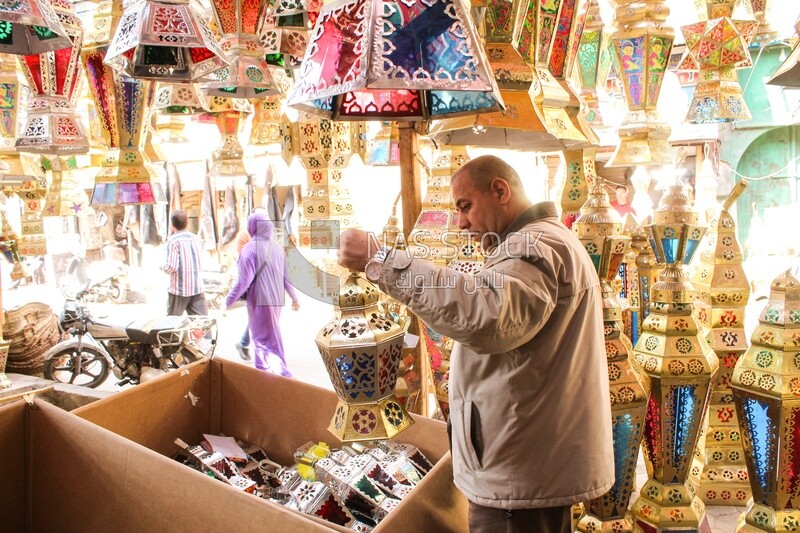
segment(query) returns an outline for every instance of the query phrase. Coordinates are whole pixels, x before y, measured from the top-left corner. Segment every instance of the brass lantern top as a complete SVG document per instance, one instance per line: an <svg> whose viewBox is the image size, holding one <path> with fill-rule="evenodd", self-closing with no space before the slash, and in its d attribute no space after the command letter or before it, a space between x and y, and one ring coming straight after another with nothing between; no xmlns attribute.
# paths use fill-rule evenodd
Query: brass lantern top
<svg viewBox="0 0 800 533"><path fill-rule="evenodd" d="M611 204L608 195L605 190L604 180L598 178L590 189L587 200L583 205L580 210L581 215L577 222L579 221L586 224L602 224L609 228L606 235L621 235L623 232L623 225L621 217Z"/></svg>
<svg viewBox="0 0 800 533"><path fill-rule="evenodd" d="M369 307L376 306L379 301L379 293L373 284L356 273L351 273L334 296L334 304L342 313L360 310L365 310Z"/></svg>
<svg viewBox="0 0 800 533"><path fill-rule="evenodd" d="M698 224L698 213L694 210L683 186L679 184L675 184L668 187L663 196L659 205L655 211L653 220L657 224L672 224L677 223L694 224Z"/></svg>

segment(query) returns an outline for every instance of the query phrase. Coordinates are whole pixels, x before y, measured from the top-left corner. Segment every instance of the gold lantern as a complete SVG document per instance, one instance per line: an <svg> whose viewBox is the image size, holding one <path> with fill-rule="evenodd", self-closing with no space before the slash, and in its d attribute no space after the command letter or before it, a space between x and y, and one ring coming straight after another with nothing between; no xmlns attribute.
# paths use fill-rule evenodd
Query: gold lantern
<svg viewBox="0 0 800 533"><path fill-rule="evenodd" d="M700 71L692 102L690 104L686 120L691 123L700 124L749 120L751 116L747 108L735 70L740 67L747 67L752 65L748 49L749 43L756 29L756 22L731 20L734 0L706 0L708 20L681 27L686 41L686 54L679 65L679 69Z"/></svg>
<svg viewBox="0 0 800 533"><path fill-rule="evenodd" d="M755 18L756 26L750 45L759 45L764 46L768 45L779 38L778 32L772 27L766 16L771 4L771 0L749 0L749 4Z"/></svg>
<svg viewBox="0 0 800 533"><path fill-rule="evenodd" d="M566 226L571 228L573 223L580 215L583 206L588 199L590 189L597 179L595 158L596 148L580 150L563 150L566 173L561 199L561 220Z"/></svg>
<svg viewBox="0 0 800 533"><path fill-rule="evenodd" d="M674 40L674 32L666 22L669 12L665 0L613 0L616 10L615 27L611 38L615 65L621 82L628 109L628 113L619 128L620 143L607 166L654 165L664 165L672 162L668 140L670 128L659 116L656 109L658 98Z"/></svg>
<svg viewBox="0 0 800 533"><path fill-rule="evenodd" d="M283 138L281 127L284 121L288 119L283 115L281 101L280 97L274 96L259 99L253 103L255 110L251 132L250 140L250 144L255 145L263 145L278 144L282 142Z"/></svg>
<svg viewBox="0 0 800 533"><path fill-rule="evenodd" d="M751 337L751 345L736 364L732 379L733 395L741 427L753 498L753 502L739 520L736 533L790 532L800 529L800 502L798 498L798 474L800 470L800 451L797 446L797 436L800 425L800 406L797 401L800 396L800 282L787 271L772 281L769 299L759 317L759 323Z"/></svg>
<svg viewBox="0 0 800 533"><path fill-rule="evenodd" d="M622 330L622 316L623 306L618 299L611 284L628 249L630 238L624 235L622 221L612 206L603 188L602 180L598 180L593 186L588 199L581 210L581 216L575 221L573 228L593 262L600 278L603 295L603 305L605 348L608 365L615 458L615 484L608 493L587 503L575 529L580 532L617 533L633 531L633 522L627 511L633 489L639 446L642 436L649 389L647 378L639 373L633 364L631 343Z"/></svg>
<svg viewBox="0 0 800 533"><path fill-rule="evenodd" d="M252 105L248 100L215 96L208 99L208 109L214 120L222 139L222 145L212 153L212 166L211 173L216 176L231 177L246 177L247 173L243 161L244 150L239 140L239 136L245 119L254 110Z"/></svg>
<svg viewBox="0 0 800 533"><path fill-rule="evenodd" d="M208 103L205 94L193 84L185 83L176 83L174 84L159 84L154 100L153 129L158 135L159 142L153 146L162 161L169 159L160 146L161 143L183 143L187 140L184 135L185 121L182 117L190 116L208 111Z"/></svg>
<svg viewBox="0 0 800 533"><path fill-rule="evenodd" d="M720 369L713 386L708 415L708 425L704 432L704 448L698 444L700 458L698 470L703 468L698 493L705 503L711 505L745 505L751 496L738 419L734 407L731 386L731 377L735 365L741 355L748 348L744 327L745 309L750 293L750 288L742 266L742 253L736 238L735 222L728 210L746 186L747 180L741 180L726 201L717 220L712 223L714 233L706 237L708 247L700 253L701 264L691 279L699 294L695 306L695 316L707 335L710 345L720 359Z"/></svg>
<svg viewBox="0 0 800 533"><path fill-rule="evenodd" d="M404 330L387 317L379 302L378 289L356 273L351 273L341 287L334 299L337 315L317 335L316 342L339 400L332 422L328 429L341 441L346 442L392 438L413 424L413 420L395 396L395 388L403 344Z"/></svg>
<svg viewBox="0 0 800 533"><path fill-rule="evenodd" d="M692 315L692 304L695 292L683 267L691 262L706 229L697 225L698 214L691 209L688 198L679 184L666 191L654 216L654 223L647 227L649 239L658 263L664 269L651 289L650 313L644 322L640 337L635 347L636 359L650 378L651 387L644 433L644 453L649 478L632 508L637 527L648 532L687 531L709 532L704 503L697 497L688 479L691 462L710 395L712 382L717 372L719 364L716 356L700 333L698 323Z"/></svg>
<svg viewBox="0 0 800 533"><path fill-rule="evenodd" d="M20 56L20 65L33 93L28 101L28 114L16 144L19 151L45 153L53 155L87 153L90 147L79 118L75 111L76 92L81 70L80 66L83 32L81 21L77 16L71 3L66 0L59 0L53 3L53 7L72 43L69 47L39 54Z"/></svg>
<svg viewBox="0 0 800 533"><path fill-rule="evenodd" d="M603 22L600 16L600 8L597 0L590 0L587 11L585 24L579 41L578 48L574 69L579 83L580 91L579 97L585 103L589 110L587 118L590 125L594 127L602 127L597 91L598 85L604 84L610 71L612 59L609 47L610 37L609 32L603 28Z"/></svg>
<svg viewBox="0 0 800 533"><path fill-rule="evenodd" d="M43 216L76 216L84 214L89 204L85 190L81 187L79 178L75 175L78 165L75 156L66 157L62 156L50 157L42 156L41 161L42 168L50 175L49 186L44 199Z"/></svg>

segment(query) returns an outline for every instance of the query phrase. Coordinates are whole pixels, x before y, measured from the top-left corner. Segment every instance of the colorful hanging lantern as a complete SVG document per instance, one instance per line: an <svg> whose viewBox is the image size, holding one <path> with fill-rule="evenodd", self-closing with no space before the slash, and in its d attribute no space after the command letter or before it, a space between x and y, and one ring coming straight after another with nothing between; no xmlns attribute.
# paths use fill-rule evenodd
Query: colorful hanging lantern
<svg viewBox="0 0 800 533"><path fill-rule="evenodd" d="M38 54L70 47L71 43L66 31L62 26L49 0L15 0L0 4L0 52L21 55Z"/></svg>
<svg viewBox="0 0 800 533"><path fill-rule="evenodd" d="M597 91L598 85L604 84L610 72L612 57L609 47L610 37L609 32L604 29L603 22L600 16L600 9L597 0L590 0L583 32L580 37L575 64L575 69L580 89L580 99L585 102L589 110L588 120L590 125L601 128L603 123L600 115Z"/></svg>
<svg viewBox="0 0 800 533"><path fill-rule="evenodd" d="M105 63L126 76L159 81L192 82L229 64L208 25L189 3L189 0L137 0L127 5L106 54Z"/></svg>
<svg viewBox="0 0 800 533"><path fill-rule="evenodd" d="M212 0L216 23L222 36L220 45L230 61L230 66L215 71L204 77L201 86L207 94L234 98L255 98L281 94L281 88L273 78L273 73L264 59L265 51L258 38L258 34L267 10L267 0Z"/></svg>
<svg viewBox="0 0 800 533"><path fill-rule="evenodd" d="M690 263L705 232L705 228L697 225L697 213L691 209L688 198L679 184L666 191L654 216L654 223L646 227L658 264L664 268L651 290L650 313L644 322L641 334L634 351L638 362L650 378L651 387L644 433L644 452L649 478L631 509L638 529L649 532L686 531L710 532L703 502L696 496L694 487L688 480L691 462L710 395L711 385L719 366L718 360L706 341L700 335L698 323L691 314L695 291L688 278L684 267Z"/></svg>
<svg viewBox="0 0 800 533"><path fill-rule="evenodd" d="M298 11L290 13L279 11L281 6L277 6L274 13L270 13L264 20L260 33L259 39L265 50L267 63L277 67L295 70L300 67L308 44L313 23L318 16L318 12L312 12ZM318 11L321 7L321 2L315 6Z"/></svg>
<svg viewBox="0 0 800 533"><path fill-rule="evenodd" d="M434 122L431 128L431 134L437 141L445 144L483 146L548 151L555 151L566 147L575 149L588 145L585 135L575 127L565 110L571 98L544 68L541 77L513 46L514 28L522 0L516 0L511 4L505 0L489 0L486 4L484 19L485 25L485 51L505 106L505 110L448 118Z"/></svg>
<svg viewBox="0 0 800 533"><path fill-rule="evenodd" d="M80 58L83 34L81 21L75 14L72 4L66 0L55 0L53 7L72 43L71 47L39 54L20 56L20 62L24 74L32 91L28 104L28 113L25 124L16 143L18 151L47 153L53 155L66 154L79 154L88 152L89 146L84 130L74 108L77 96L75 91L80 75Z"/></svg>
<svg viewBox="0 0 800 533"><path fill-rule="evenodd" d="M583 207L589 196L589 190L597 179L595 159L596 149L592 149L568 151L563 151L566 173L564 187L561 198L561 220L567 227L571 228L574 221L581 215Z"/></svg>
<svg viewBox="0 0 800 533"><path fill-rule="evenodd" d="M372 123L378 126L377 132L371 134L367 133L364 164L370 166L378 166L399 165L399 129L396 122L385 122L381 123Z"/></svg>
<svg viewBox="0 0 800 533"><path fill-rule="evenodd" d="M289 105L334 120L426 120L502 110L503 104L471 20L462 3L454 0L411 1L387 4L377 0L347 0L323 6L316 24L294 88L289 98Z"/></svg>
<svg viewBox="0 0 800 533"><path fill-rule="evenodd" d="M670 164L672 160L668 139L671 129L658 115L656 106L672 48L675 33L666 21L670 11L664 0L615 0L616 11L615 28L611 38L615 67L621 82L629 111L619 129L620 143L607 166L652 165Z"/></svg>
<svg viewBox="0 0 800 533"><path fill-rule="evenodd" d="M691 123L700 124L749 120L751 116L744 100L735 69L752 65L748 49L748 45L756 29L756 22L732 20L733 1L706 0L708 20L681 27L686 43L686 53L678 68L685 70L699 70L700 74L686 120Z"/></svg>
<svg viewBox="0 0 800 533"><path fill-rule="evenodd" d="M639 448L643 433L647 402L650 391L646 376L640 375L633 363L631 342L622 331L622 315L623 307L616 295L612 284L629 245L630 238L624 235L621 219L612 206L604 190L602 180L596 180L587 200L580 211L580 216L574 223L573 228L593 262L600 278L603 295L603 307L605 346L608 368L612 416L612 430L614 442L615 484L608 493L587 503L575 529L580 532L633 532L633 521L627 511L633 489Z"/></svg>
<svg viewBox="0 0 800 533"><path fill-rule="evenodd" d="M81 56L89 83L89 87L109 148L103 155L100 172L96 177L91 201L92 205L148 204L165 201L164 190L149 168L149 159L143 150L151 111L155 87L153 82L128 78L116 72L104 63L108 42L122 14L117 0L99 5L93 24L96 31L87 34Z"/></svg>
<svg viewBox="0 0 800 533"><path fill-rule="evenodd" d="M17 120L20 98L20 84L17 74L15 57L10 55L0 54L0 153L14 152L17 133Z"/></svg>
<svg viewBox="0 0 800 533"><path fill-rule="evenodd" d="M159 142L153 146L156 151L160 153L159 143L186 143L186 138L183 134L185 123L184 117L190 116L206 112L209 106L205 94L193 84L185 83L177 83L175 84L160 84L156 92L154 103L153 129L158 135Z"/></svg>
<svg viewBox="0 0 800 533"><path fill-rule="evenodd" d="M354 272L346 280L334 298L336 316L317 335L316 342L339 400L332 422L328 429L341 441L346 442L391 438L412 425L413 420L394 394L404 337L404 330L385 315L379 304L378 289Z"/></svg>
<svg viewBox="0 0 800 533"><path fill-rule="evenodd" d="M728 210L747 185L747 180L741 180L726 201L717 221L711 223L715 233L706 237L707 247L700 255L701 264L691 279L699 294L695 304L695 317L720 361L720 369L714 384L708 414L708 425L704 432L704 447L698 446L701 457L697 470L702 469L698 494L707 505L745 505L751 497L738 420L735 411L730 383L734 367L742 353L748 349L744 327L745 309L750 293L750 287L743 269L741 249L737 241L735 223Z"/></svg>
<svg viewBox="0 0 800 533"><path fill-rule="evenodd" d="M770 298L759 317L759 323L751 337L751 346L737 362L732 379L733 395L741 426L753 498L753 502L739 520L736 533L787 532L800 528L800 502L798 498L798 473L800 469L800 451L797 446L798 420L800 388L800 282L787 271L776 278L771 285Z"/></svg>
<svg viewBox="0 0 800 533"><path fill-rule="evenodd" d="M749 4L753 13L755 19L756 25L753 36L750 43L752 45L766 46L779 38L778 32L773 28L767 18L767 12L771 6L771 0L749 0Z"/></svg>

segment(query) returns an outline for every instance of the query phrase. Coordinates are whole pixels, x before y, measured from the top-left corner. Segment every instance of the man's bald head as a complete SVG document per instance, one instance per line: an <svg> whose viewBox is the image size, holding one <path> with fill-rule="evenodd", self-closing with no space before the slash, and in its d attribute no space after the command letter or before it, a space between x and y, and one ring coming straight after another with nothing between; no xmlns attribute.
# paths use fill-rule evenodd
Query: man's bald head
<svg viewBox="0 0 800 533"><path fill-rule="evenodd" d="M517 172L507 163L499 157L491 155L485 155L471 160L458 169L453 174L451 180L451 184L457 180L466 179L480 192L486 192L490 190L492 181L496 178L502 179L508 183L510 189L516 193L520 193L524 195L524 189L520 178Z"/></svg>

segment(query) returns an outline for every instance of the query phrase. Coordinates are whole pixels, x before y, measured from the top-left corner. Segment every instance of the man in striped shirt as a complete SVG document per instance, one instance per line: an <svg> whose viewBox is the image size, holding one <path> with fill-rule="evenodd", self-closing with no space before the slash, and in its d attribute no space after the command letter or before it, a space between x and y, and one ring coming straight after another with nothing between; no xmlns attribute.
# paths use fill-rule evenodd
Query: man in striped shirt
<svg viewBox="0 0 800 533"><path fill-rule="evenodd" d="M174 231L167 241L167 261L162 268L170 277L168 292L168 307L167 311L169 315L181 315L185 312L189 315L207 315L208 311L201 274L202 267L203 245L202 240L195 234L187 230L188 221L186 213L180 209L172 213L170 220Z"/></svg>

